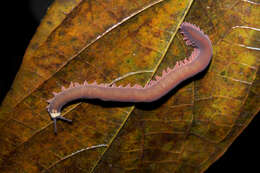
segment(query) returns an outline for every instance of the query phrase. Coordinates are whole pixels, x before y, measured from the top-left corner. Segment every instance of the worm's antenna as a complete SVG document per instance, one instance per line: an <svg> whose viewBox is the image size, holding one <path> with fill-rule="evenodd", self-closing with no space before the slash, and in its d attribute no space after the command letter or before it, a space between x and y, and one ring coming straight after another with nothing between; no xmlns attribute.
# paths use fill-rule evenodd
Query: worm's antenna
<svg viewBox="0 0 260 173"><path fill-rule="evenodd" d="M56 122L56 118L53 119L54 123L54 131L55 135L57 135L57 131Z"/></svg>
<svg viewBox="0 0 260 173"><path fill-rule="evenodd" d="M56 124L57 120L61 120L68 123L72 123L72 120L66 118L61 116L56 116L58 117L53 118L54 124L54 132L56 136L57 134L57 124L56 126L57 122Z"/></svg>

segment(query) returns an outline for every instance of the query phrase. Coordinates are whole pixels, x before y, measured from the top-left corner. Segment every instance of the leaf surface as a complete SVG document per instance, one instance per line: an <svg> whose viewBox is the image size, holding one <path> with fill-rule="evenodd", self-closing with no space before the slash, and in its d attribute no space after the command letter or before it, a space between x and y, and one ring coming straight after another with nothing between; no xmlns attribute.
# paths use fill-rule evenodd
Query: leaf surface
<svg viewBox="0 0 260 173"><path fill-rule="evenodd" d="M135 1L121 0L107 1L103 0L89 1L70 1L56 0L49 10L28 48L24 58L22 66L10 91L1 107L0 114L1 123L0 145L3 149L0 154L1 168L6 172L66 172L201 172L207 169L215 160L221 156L259 110L259 58L259 48L256 43L259 37L259 5L246 1L224 0L219 1L165 0L151 0ZM212 40L214 53L212 62L208 70L184 82L161 100L147 104L132 104L91 101L76 103L66 107L63 111L64 116L73 120L73 125L58 122L58 136L53 135L53 125L46 110L47 100L53 97L52 92L59 92L62 85L68 88L70 81L81 83L85 80L100 83L116 83L117 85L136 84L144 85L157 75L161 75L163 69L174 66L175 62L189 56L191 49L185 45L181 35L177 31L184 19L200 27Z"/></svg>

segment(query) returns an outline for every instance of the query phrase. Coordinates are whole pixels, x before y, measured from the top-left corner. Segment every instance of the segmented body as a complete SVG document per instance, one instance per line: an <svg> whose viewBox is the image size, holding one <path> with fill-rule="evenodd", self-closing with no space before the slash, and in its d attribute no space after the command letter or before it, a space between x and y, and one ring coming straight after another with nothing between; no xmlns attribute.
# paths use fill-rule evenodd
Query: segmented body
<svg viewBox="0 0 260 173"><path fill-rule="evenodd" d="M106 101L133 102L151 102L160 98L163 96L183 81L193 76L202 71L207 67L210 62L213 53L211 42L207 35L204 34L199 28L194 25L185 22L181 26L180 30L183 35L187 45L190 45L194 47L194 49L190 57L186 58L182 61L177 62L173 69L169 68L163 71L161 77L157 75L156 80L150 81L147 85L143 87L137 84L132 87L129 85L125 87L119 86L114 85L110 86L107 84L100 84L94 83L90 84L85 81L83 84L71 83L70 87L66 88L62 87L62 91L59 93L54 93L54 98L48 100L49 104L47 109L51 117L56 120L57 117L60 117L62 107L69 102L82 98L87 99L98 99ZM64 120L69 121L69 120L63 118L59 118Z"/></svg>

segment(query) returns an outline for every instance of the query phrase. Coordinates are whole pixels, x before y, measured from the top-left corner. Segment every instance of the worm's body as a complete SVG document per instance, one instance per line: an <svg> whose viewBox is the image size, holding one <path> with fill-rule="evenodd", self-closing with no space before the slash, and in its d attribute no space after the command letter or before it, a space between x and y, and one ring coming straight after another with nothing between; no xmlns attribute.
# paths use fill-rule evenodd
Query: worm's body
<svg viewBox="0 0 260 173"><path fill-rule="evenodd" d="M66 89L62 87L62 91L59 93L55 93L54 99L48 100L49 104L47 108L49 113L53 119L59 118L64 120L69 122L69 120L60 117L61 108L67 103L81 98L90 99L98 99L106 101L133 102L151 102L160 98L163 96L183 81L193 76L202 71L207 67L210 62L213 53L211 42L208 37L197 27L189 23L183 23L181 26L181 32L184 36L184 40L186 40L186 44L195 47L190 57L186 58L182 61L176 63L175 67L172 69L168 68L167 71L164 70L161 77L157 76L155 81L152 81L144 87L137 85L130 87L130 85L124 87L110 86L107 84L97 84L95 83L89 84L85 81L82 85L75 83L76 84L71 83L70 87ZM56 132L56 126L55 129Z"/></svg>

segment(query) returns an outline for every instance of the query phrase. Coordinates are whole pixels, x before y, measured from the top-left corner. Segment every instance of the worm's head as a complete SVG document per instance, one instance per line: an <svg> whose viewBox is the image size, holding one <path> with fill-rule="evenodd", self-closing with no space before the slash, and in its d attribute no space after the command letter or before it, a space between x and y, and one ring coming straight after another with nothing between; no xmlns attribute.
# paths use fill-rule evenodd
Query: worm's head
<svg viewBox="0 0 260 173"><path fill-rule="evenodd" d="M54 109L47 108L48 111L53 121L54 125L54 133L57 134L57 130L56 123L57 120L60 120L70 123L72 122L72 120L66 119L67 118L61 116L61 113Z"/></svg>
<svg viewBox="0 0 260 173"><path fill-rule="evenodd" d="M51 100L46 101L50 104L46 107L49 114L52 119L54 119L60 116L61 115L60 111L59 111L55 108L54 107L52 103L52 100L54 99L49 99Z"/></svg>
<svg viewBox="0 0 260 173"><path fill-rule="evenodd" d="M52 119L59 117L61 114L62 113L55 111L57 110L51 110L49 113Z"/></svg>

